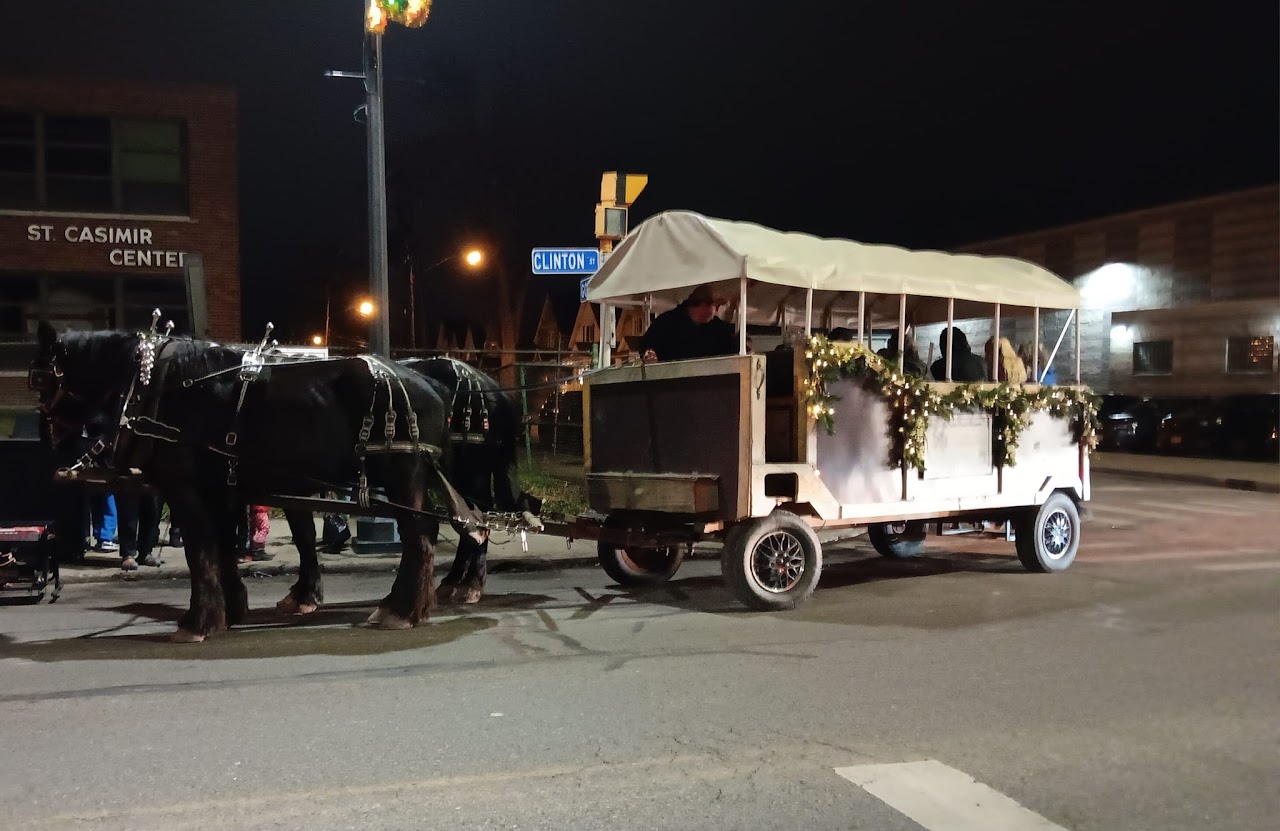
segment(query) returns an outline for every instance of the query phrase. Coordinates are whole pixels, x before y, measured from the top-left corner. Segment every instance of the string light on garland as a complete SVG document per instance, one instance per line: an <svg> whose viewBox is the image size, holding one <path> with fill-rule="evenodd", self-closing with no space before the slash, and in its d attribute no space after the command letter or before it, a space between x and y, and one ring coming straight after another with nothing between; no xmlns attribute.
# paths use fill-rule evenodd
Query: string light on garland
<svg viewBox="0 0 1280 831"><path fill-rule="evenodd" d="M366 31L375 34L383 34L389 21L398 23L409 28L417 28L426 23L433 0L369 0L366 16Z"/></svg>
<svg viewBox="0 0 1280 831"><path fill-rule="evenodd" d="M1087 389L1044 387L1032 392L1020 386L961 384L943 396L922 379L903 375L862 344L834 344L821 335L813 335L805 354L810 363L810 376L805 382L805 401L810 413L824 425L829 434L834 433L834 403L840 399L829 392L829 383L842 379L859 380L865 389L880 394L891 407L887 431L891 442L889 465L895 468L904 462L923 473L927 430L931 416L949 420L956 412L984 410L992 415L996 462L1004 467L1016 464L1015 453L1019 437L1035 412L1045 412L1054 417L1070 420L1074 440L1092 450L1097 444L1099 428L1098 409L1101 400Z"/></svg>

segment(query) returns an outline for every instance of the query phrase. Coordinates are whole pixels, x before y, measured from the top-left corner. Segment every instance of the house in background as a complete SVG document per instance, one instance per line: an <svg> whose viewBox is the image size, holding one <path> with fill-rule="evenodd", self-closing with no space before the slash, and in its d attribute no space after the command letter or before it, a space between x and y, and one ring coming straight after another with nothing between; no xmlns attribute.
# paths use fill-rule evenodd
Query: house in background
<svg viewBox="0 0 1280 831"><path fill-rule="evenodd" d="M647 328L643 310L638 307L614 307L616 340L617 344L613 351L613 357L616 362L624 362L638 354L640 340ZM581 303L570 337L570 345L575 350L588 353L598 344L600 333L600 305L592 303Z"/></svg>
<svg viewBox="0 0 1280 831"><path fill-rule="evenodd" d="M1273 185L1147 209L965 246L961 252L985 255L1012 256L1038 264L1071 281L1081 292L1081 380L1098 391L1147 396L1210 396L1278 392L1280 382L1274 345L1280 336L1280 186ZM1075 343L1069 330L1053 363L1060 381L1069 380L1075 369ZM1032 340L1030 315L1002 319L1001 334L1017 344ZM977 352L990 334L991 320L956 321ZM1041 340L1051 350L1068 314L1041 314ZM917 345L924 355L942 327L934 325L918 329Z"/></svg>

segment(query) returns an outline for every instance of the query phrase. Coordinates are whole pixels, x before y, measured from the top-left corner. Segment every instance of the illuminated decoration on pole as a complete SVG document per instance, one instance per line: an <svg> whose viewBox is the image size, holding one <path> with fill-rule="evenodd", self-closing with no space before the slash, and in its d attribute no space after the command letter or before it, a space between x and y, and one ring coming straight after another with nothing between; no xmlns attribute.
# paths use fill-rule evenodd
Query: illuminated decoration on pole
<svg viewBox="0 0 1280 831"><path fill-rule="evenodd" d="M411 28L423 26L429 16L432 0L369 0L366 18L366 31L375 34L383 34L389 20Z"/></svg>

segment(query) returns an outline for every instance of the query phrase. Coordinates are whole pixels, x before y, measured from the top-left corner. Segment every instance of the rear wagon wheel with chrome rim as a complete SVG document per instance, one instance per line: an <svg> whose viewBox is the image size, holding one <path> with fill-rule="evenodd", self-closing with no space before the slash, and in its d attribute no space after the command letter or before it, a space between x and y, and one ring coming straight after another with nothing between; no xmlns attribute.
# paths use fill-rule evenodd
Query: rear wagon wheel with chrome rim
<svg viewBox="0 0 1280 831"><path fill-rule="evenodd" d="M1058 572L1066 570L1074 560L1079 548L1081 529L1081 523L1076 503L1067 495L1061 492L1052 494L1036 512L1029 511L1015 521L1016 547L1019 559L1026 570L1034 572Z"/></svg>
<svg viewBox="0 0 1280 831"><path fill-rule="evenodd" d="M776 511L769 516L750 520L735 529L727 536L722 556L722 570L727 585L739 600L752 609L770 611L793 609L807 598L816 587L821 573L821 545L811 527L797 515L782 511Z"/></svg>

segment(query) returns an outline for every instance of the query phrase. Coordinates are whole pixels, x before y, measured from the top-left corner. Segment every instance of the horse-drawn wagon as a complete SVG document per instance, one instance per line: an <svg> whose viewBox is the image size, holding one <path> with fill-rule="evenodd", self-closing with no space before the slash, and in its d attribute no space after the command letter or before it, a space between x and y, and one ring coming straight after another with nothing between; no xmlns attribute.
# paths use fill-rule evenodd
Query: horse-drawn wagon
<svg viewBox="0 0 1280 831"><path fill-rule="evenodd" d="M722 541L722 571L732 591L749 607L765 610L793 608L815 589L823 564L817 530L864 526L875 549L889 558L915 554L931 524L987 521L1007 523L1021 562L1030 571L1061 571L1071 564L1080 543L1080 504L1089 499L1089 451L1097 418L1092 395L1079 383L1078 291L1039 266L1018 260L924 252L788 233L681 212L667 212L635 228L587 285L587 300L601 303L603 366L584 383L585 455L589 512L548 530L598 541L600 564L617 582L628 585L658 584L673 576L693 542ZM868 347L873 330L906 333L912 328L991 316L995 334L1031 322L1031 339L1039 344L1042 309L1075 324L1075 386L999 383L994 368L985 384L930 381L908 373L902 359L878 356ZM739 354L670 362L609 366L611 306L643 305L647 316L684 298L693 287L708 284L730 297L726 317L738 323ZM749 352L747 324L770 325L797 333L795 341L760 355ZM853 333L844 343L824 336L841 327ZM940 361L950 379L953 356L949 345ZM1041 378L1037 349L1031 378Z"/></svg>

